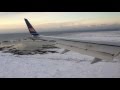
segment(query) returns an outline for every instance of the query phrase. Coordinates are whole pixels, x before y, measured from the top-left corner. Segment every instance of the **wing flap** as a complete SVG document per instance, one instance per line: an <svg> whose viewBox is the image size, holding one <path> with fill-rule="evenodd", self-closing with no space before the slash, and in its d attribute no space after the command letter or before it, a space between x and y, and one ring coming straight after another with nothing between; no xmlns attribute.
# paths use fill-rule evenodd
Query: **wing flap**
<svg viewBox="0 0 120 90"><path fill-rule="evenodd" d="M102 61L102 59L97 58L93 58L95 59L90 63L92 64Z"/></svg>
<svg viewBox="0 0 120 90"><path fill-rule="evenodd" d="M79 48L91 50L95 51L104 52L116 55L117 54L120 52L120 47L113 46L107 45L105 45L101 44L103 45L99 44L95 44L88 42L90 43L86 42L88 43L84 42L80 42L82 41L76 42L72 41L58 40L57 42L60 44L69 45Z"/></svg>
<svg viewBox="0 0 120 90"><path fill-rule="evenodd" d="M66 49L70 50L83 54L88 55L99 58L107 60L113 60L114 56L111 54L103 52L95 51L87 49L84 49L72 46L61 44L56 44L56 46Z"/></svg>

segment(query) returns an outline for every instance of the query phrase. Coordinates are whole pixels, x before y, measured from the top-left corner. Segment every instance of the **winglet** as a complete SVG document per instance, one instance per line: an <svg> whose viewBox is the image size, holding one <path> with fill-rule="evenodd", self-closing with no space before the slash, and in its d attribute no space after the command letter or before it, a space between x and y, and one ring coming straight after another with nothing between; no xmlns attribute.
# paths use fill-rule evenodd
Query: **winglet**
<svg viewBox="0 0 120 90"><path fill-rule="evenodd" d="M28 20L25 18L24 19L26 24L29 30L30 34L34 36L38 36L39 35L35 30Z"/></svg>

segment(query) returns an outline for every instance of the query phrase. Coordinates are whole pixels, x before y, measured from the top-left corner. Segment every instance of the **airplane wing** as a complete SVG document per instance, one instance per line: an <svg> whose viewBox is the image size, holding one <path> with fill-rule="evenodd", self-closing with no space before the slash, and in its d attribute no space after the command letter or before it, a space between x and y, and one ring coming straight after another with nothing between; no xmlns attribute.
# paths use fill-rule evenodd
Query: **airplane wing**
<svg viewBox="0 0 120 90"><path fill-rule="evenodd" d="M100 61L102 60L106 60L111 61L115 58L120 56L120 44L118 43L103 42L97 41L99 42L95 41L91 41L79 40L61 37L48 36L40 35L38 34L26 18L25 21L32 36L37 39L43 40L47 40L55 43L55 46L66 49L66 50L70 50L83 54L95 57L95 59L90 63L95 63Z"/></svg>

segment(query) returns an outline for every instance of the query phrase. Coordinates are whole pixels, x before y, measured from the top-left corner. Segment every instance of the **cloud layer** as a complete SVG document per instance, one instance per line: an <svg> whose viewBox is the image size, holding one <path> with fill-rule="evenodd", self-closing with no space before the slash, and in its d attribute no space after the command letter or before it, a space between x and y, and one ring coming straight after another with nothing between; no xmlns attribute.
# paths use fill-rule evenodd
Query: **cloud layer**
<svg viewBox="0 0 120 90"><path fill-rule="evenodd" d="M28 18L29 20L38 31L44 31L65 30L82 29L87 29L108 28L118 28L120 23L120 13L118 12L1 12L0 15L0 33L9 32L24 32L24 31L26 28L27 30L26 25L24 21L24 18Z"/></svg>

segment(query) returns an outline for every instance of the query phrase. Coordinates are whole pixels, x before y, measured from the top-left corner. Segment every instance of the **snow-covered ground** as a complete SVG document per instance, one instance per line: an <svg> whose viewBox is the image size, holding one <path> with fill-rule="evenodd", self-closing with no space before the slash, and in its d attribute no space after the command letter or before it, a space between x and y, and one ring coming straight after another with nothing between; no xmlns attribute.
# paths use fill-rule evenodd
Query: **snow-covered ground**
<svg viewBox="0 0 120 90"><path fill-rule="evenodd" d="M34 55L14 55L10 53L4 53L0 52L0 78L25 78L23 77L28 78L120 78L120 62L119 60L111 62L101 62L94 64L90 64L94 57L89 56L80 54L72 51L66 53L65 54L55 53L41 54L43 55L38 54ZM79 38L83 40L95 40L99 41L100 40L107 41L120 42L120 32L102 32L100 33L80 33L67 35L67 34L62 36L64 36L72 38ZM58 52L62 52L64 50L62 49L57 49Z"/></svg>

